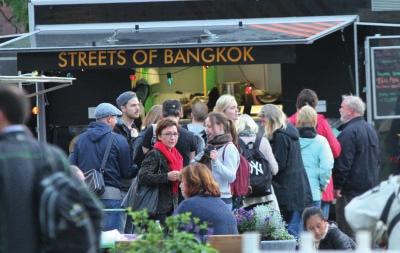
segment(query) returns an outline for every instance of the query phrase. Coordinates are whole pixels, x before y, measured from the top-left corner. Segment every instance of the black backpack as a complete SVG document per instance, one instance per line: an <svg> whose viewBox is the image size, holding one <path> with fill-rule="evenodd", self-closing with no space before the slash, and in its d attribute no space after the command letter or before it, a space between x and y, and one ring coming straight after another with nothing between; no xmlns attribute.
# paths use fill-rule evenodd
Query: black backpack
<svg viewBox="0 0 400 253"><path fill-rule="evenodd" d="M41 252L50 253L95 253L99 251L102 214L101 207L97 200L88 190L84 184L77 179L67 175L64 171L60 170L61 165L51 161L51 158L57 155L46 147L42 146L42 157L37 175L37 190L36 194L37 198L40 230L40 244Z"/></svg>
<svg viewBox="0 0 400 253"><path fill-rule="evenodd" d="M246 159L248 161L250 169L250 189L248 197L258 197L267 195L271 194L272 173L270 169L269 164L265 157L260 151L259 149L262 137L257 135L255 142L250 142L247 144L244 143L242 139L239 138L239 142L241 153Z"/></svg>

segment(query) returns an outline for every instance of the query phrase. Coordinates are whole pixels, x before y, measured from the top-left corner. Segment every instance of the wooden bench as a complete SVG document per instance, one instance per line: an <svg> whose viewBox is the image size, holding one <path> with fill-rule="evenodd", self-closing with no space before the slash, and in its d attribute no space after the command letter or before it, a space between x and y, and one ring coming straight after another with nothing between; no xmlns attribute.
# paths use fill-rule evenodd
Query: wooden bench
<svg viewBox="0 0 400 253"><path fill-rule="evenodd" d="M242 235L213 235L208 237L208 243L210 243L210 245L216 249L221 253L241 253L242 249Z"/></svg>

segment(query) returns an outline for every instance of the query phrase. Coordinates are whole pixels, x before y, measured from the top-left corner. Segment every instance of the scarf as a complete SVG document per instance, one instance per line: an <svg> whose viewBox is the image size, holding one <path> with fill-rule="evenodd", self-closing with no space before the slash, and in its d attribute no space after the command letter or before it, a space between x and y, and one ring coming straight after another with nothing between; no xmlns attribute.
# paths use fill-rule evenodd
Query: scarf
<svg viewBox="0 0 400 253"><path fill-rule="evenodd" d="M158 141L154 144L154 148L160 151L166 159L168 163L169 171L180 171L183 167L183 159L181 155L178 150L174 147L170 150L167 147L167 146L159 141ZM176 194L177 192L178 194L179 186L179 182L178 180L170 183L172 183L172 193Z"/></svg>
<svg viewBox="0 0 400 253"><path fill-rule="evenodd" d="M209 169L211 169L211 159L209 155L211 150L217 149L217 150L225 145L230 142L232 142L232 138L231 134L222 134L220 135L214 136L212 139L208 140L207 144L203 152L203 156L200 158L199 162L204 164L208 166Z"/></svg>
<svg viewBox="0 0 400 253"><path fill-rule="evenodd" d="M316 134L316 129L312 127L300 127L299 129L298 127L299 134L301 138L315 138L317 133Z"/></svg>

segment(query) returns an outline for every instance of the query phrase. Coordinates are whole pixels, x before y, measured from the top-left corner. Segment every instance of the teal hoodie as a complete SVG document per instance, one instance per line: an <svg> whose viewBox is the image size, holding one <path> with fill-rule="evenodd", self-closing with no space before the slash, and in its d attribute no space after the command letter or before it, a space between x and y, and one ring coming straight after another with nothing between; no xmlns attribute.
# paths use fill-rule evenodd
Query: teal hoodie
<svg viewBox="0 0 400 253"><path fill-rule="evenodd" d="M321 201L321 193L323 192L329 181L334 163L333 155L328 142L325 137L317 134L312 138L306 138L301 135L300 140L301 153L304 165L309 181L313 199L313 201Z"/></svg>

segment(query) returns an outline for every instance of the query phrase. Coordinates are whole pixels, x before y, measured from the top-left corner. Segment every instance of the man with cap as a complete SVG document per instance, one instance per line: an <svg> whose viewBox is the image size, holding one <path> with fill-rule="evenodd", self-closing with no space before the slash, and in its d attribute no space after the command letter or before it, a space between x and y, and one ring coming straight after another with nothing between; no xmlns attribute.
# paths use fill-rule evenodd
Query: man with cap
<svg viewBox="0 0 400 253"><path fill-rule="evenodd" d="M190 132L186 129L179 127L178 131L179 137L177 142L176 147L180 154L182 155L183 159L184 166L187 166L194 158L197 145L197 140L193 133ZM163 103L162 108L163 118L169 118L175 121L179 124L179 120L183 115L182 111L182 107L180 102L176 100L167 100ZM155 141L155 132L154 127L155 126L147 128L143 143L143 152L146 154L152 147Z"/></svg>
<svg viewBox="0 0 400 253"><path fill-rule="evenodd" d="M127 140L130 145L131 145L133 141L138 135L138 130L135 124L135 120L139 119L140 115L140 103L138 98L135 92L130 91L126 91L119 95L117 99L116 98L116 103L118 107L122 112L122 117L117 123L114 129L114 132L118 133L124 136Z"/></svg>
<svg viewBox="0 0 400 253"><path fill-rule="evenodd" d="M79 136L74 149L69 158L71 163L79 167L84 172L94 168L100 169L102 160L106 150L107 145L111 138L112 144L108 158L105 166L103 175L106 188L104 194L99 196L105 208L110 209L120 208L122 198L121 193L121 178L131 178L133 173L131 165L131 160L129 147L127 142L124 137L112 131L117 121L117 116L122 115L121 111L111 104L107 103L101 103L96 108L94 114L97 122L91 122L87 130ZM123 231L122 214L118 212L107 212L104 217L102 231L108 230L117 229L121 232Z"/></svg>

